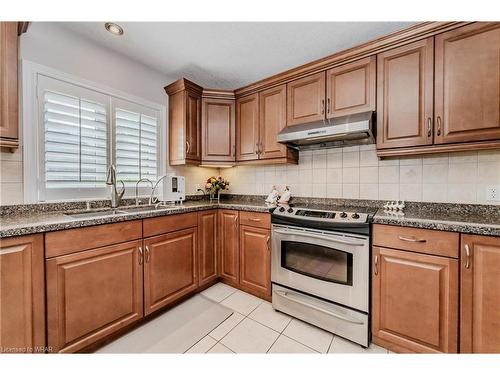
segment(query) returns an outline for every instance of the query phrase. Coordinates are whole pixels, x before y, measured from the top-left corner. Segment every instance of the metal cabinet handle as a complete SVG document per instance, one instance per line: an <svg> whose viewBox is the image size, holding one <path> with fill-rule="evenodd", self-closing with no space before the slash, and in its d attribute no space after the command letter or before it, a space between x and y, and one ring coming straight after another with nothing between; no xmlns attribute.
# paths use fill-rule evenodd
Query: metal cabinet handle
<svg viewBox="0 0 500 375"><path fill-rule="evenodd" d="M468 244L464 244L466 245L464 247L466 256L465 261L464 267L467 269L471 268L470 267L470 248Z"/></svg>
<svg viewBox="0 0 500 375"><path fill-rule="evenodd" d="M234 224L237 229L238 226L238 217L236 216L234 216Z"/></svg>
<svg viewBox="0 0 500 375"><path fill-rule="evenodd" d="M323 98L321 101L321 114L324 114L325 112L324 113L325 109L325 101Z"/></svg>
<svg viewBox="0 0 500 375"><path fill-rule="evenodd" d="M248 220L256 222L260 222L262 220L259 218L249 218Z"/></svg>
<svg viewBox="0 0 500 375"><path fill-rule="evenodd" d="M430 116L427 120L427 136L430 137L431 137L432 133L432 120Z"/></svg>
<svg viewBox="0 0 500 375"><path fill-rule="evenodd" d="M305 232L294 231L290 230L283 230L275 229L274 228L273 233L288 235L295 235L303 237L307 237L319 239L327 241L354 246L363 246L366 244L362 242L357 242L345 240L338 239L330 236Z"/></svg>
<svg viewBox="0 0 500 375"><path fill-rule="evenodd" d="M439 116L437 116L437 136L440 136L441 134L441 117Z"/></svg>
<svg viewBox="0 0 500 375"><path fill-rule="evenodd" d="M329 97L327 100L327 112L329 115L330 111L330 105L331 101Z"/></svg>
<svg viewBox="0 0 500 375"><path fill-rule="evenodd" d="M424 243L428 240L424 239L420 239L413 237L409 237L399 236L398 239L404 241L409 242L413 242Z"/></svg>
<svg viewBox="0 0 500 375"><path fill-rule="evenodd" d="M150 259L150 251L148 246L145 247L146 250L145 255L146 255L145 258L145 262L148 263Z"/></svg>
<svg viewBox="0 0 500 375"><path fill-rule="evenodd" d="M267 236L266 242L267 250L270 251L271 251L270 246L270 236Z"/></svg>
<svg viewBox="0 0 500 375"><path fill-rule="evenodd" d="M190 149L190 145L189 141L186 140L186 154L189 154Z"/></svg>
<svg viewBox="0 0 500 375"><path fill-rule="evenodd" d="M374 262L374 274L377 275L378 275L378 255L375 255Z"/></svg>
<svg viewBox="0 0 500 375"><path fill-rule="evenodd" d="M143 263L143 251L142 247L140 247L138 248L139 252L139 265L142 265Z"/></svg>

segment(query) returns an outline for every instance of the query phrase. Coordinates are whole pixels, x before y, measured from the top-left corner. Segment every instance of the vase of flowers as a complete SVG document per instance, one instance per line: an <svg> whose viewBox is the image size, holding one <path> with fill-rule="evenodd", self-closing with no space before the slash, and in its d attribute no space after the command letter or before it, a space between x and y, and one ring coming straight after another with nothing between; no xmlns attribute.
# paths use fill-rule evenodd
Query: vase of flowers
<svg viewBox="0 0 500 375"><path fill-rule="evenodd" d="M210 202L217 203L219 203L220 199L220 194L221 190L223 190L228 189L229 183L230 182L226 180L220 176L218 177L213 176L209 178L208 178L206 182L205 187L206 191L209 193L210 197Z"/></svg>

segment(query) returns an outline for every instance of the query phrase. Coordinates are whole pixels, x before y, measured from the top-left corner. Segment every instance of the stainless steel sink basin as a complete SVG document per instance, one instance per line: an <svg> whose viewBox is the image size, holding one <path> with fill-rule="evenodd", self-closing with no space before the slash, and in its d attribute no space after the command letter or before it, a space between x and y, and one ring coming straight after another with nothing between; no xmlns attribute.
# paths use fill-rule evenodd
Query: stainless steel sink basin
<svg viewBox="0 0 500 375"><path fill-rule="evenodd" d="M154 205L145 205L141 206L134 206L122 207L114 209L88 210L75 212L69 212L64 215L79 219L82 218L89 218L107 216L123 215L126 214L137 213L160 210L166 208L169 206L162 205L158 206Z"/></svg>

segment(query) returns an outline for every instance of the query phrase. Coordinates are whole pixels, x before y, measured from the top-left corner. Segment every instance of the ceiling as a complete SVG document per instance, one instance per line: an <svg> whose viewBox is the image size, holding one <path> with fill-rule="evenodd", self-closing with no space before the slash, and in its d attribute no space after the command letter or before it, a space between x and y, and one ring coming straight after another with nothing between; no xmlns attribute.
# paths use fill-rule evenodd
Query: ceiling
<svg viewBox="0 0 500 375"><path fill-rule="evenodd" d="M196 23L188 22L128 22L118 23L124 28L124 35L120 37L112 35L105 30L102 22L66 22L59 24L64 28L137 61L173 79L185 77L207 88L235 89L280 72L404 28L413 24L408 22L213 22Z"/></svg>

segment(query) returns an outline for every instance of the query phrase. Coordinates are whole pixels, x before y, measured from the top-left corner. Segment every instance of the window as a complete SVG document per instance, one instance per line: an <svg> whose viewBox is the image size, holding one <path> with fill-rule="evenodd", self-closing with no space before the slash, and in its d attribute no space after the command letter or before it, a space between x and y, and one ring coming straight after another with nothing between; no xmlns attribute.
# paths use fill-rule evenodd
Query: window
<svg viewBox="0 0 500 375"><path fill-rule="evenodd" d="M128 186L134 186L139 179L146 178L156 181L161 170L159 161L160 137L160 110L130 101L105 93L53 78L38 75L38 148L38 201L87 198L107 198L109 190L105 183L107 170L111 163L115 164L117 171L117 179L122 180ZM133 195L135 191L129 190L127 195Z"/></svg>

